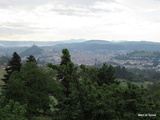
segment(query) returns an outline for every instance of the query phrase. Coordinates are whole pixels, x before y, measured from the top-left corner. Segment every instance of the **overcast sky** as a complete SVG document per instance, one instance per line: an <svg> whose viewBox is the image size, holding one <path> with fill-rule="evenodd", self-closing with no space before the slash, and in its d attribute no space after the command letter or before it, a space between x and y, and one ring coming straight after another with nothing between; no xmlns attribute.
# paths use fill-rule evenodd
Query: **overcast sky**
<svg viewBox="0 0 160 120"><path fill-rule="evenodd" d="M142 41L140 40L149 41L160 41L160 0L0 0L0 40L20 40L43 41L54 41L61 40L78 39L82 38L90 40L90 39L113 40L117 40Z"/></svg>

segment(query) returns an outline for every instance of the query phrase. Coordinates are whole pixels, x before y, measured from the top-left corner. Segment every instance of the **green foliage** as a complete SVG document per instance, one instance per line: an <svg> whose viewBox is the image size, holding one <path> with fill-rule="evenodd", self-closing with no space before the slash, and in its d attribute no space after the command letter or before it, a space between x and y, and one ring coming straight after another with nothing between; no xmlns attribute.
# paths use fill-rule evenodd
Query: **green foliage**
<svg viewBox="0 0 160 120"><path fill-rule="evenodd" d="M76 80L77 78L77 72L76 74L77 70L77 67L75 67L73 62L71 62L70 54L68 50L69 49L63 49L62 52L63 55L61 57L61 62L59 66L51 64L48 64L48 67L52 68L53 70L57 70L57 79L60 80L61 80L61 84L65 87L64 94L67 96L69 96L70 92L69 91L70 82Z"/></svg>
<svg viewBox="0 0 160 120"><path fill-rule="evenodd" d="M141 88L134 84L127 82L125 86L120 85L115 76L115 70L113 66L109 66L104 63L102 67L98 68L94 67L86 67L85 65L81 65L79 68L75 66L73 62L71 62L69 51L66 49L62 50L61 64L59 65L48 64L48 68L38 67L35 62L27 62L23 65L19 71L17 70L13 71L9 78L10 84L7 84L5 89L2 92L3 99L0 100L0 114L3 114L2 120L26 120L25 115L32 116L37 116L40 114L49 114L53 111L53 120L142 120L146 119L151 120L158 120L160 112L160 105L159 98L160 94L159 89L159 85L148 86L148 90L142 87ZM138 114L156 114L158 117L139 117ZM128 71L123 67L119 74L123 76L127 76L127 74L123 74L122 70L126 72ZM41 118L43 117L35 117L35 119Z"/></svg>
<svg viewBox="0 0 160 120"><path fill-rule="evenodd" d="M109 65L111 66L107 66L105 62L102 67L99 69L98 70L98 74L97 75L98 79L97 83L100 85L103 85L105 83L106 84L110 84L114 83L119 84L119 83L120 82L116 81L116 77L114 76L115 72L115 68L114 70L113 66Z"/></svg>
<svg viewBox="0 0 160 120"><path fill-rule="evenodd" d="M60 104L60 110L56 111L56 112L53 119L56 120L87 120L91 119L91 113L92 115L90 108L92 108L94 104L93 103L94 100L96 96L95 91L96 90L95 86L91 85L94 84L90 81L82 81L78 82L72 82L70 88L70 93L69 97L65 98ZM93 113L93 110L92 111Z"/></svg>
<svg viewBox="0 0 160 120"><path fill-rule="evenodd" d="M9 81L10 79L10 84L6 85L6 87L7 89L2 91L3 94L7 100L5 101L9 101L10 99L14 99L12 100L17 101L21 103L22 104L28 103L27 102L27 96L28 92L26 86L25 87L25 83L26 82L22 81L20 73L17 71L16 71L12 73L12 76L11 74Z"/></svg>
<svg viewBox="0 0 160 120"><path fill-rule="evenodd" d="M20 71L21 65L21 59L19 55L15 52L14 52L12 57L11 60L9 60L8 64L5 70L6 72L6 74L5 74L3 79L1 80L5 82L5 84L8 84L9 82L10 75L15 71Z"/></svg>
<svg viewBox="0 0 160 120"><path fill-rule="evenodd" d="M91 67L86 67L85 65L81 65L80 67L81 69L80 74L83 80L84 79L89 79L93 81L93 82L97 82L99 86L101 86L105 83L106 84L110 84L114 83L119 84L119 83L116 79L115 75L115 71L114 67L110 65L109 67L105 62L101 68Z"/></svg>
<svg viewBox="0 0 160 120"><path fill-rule="evenodd" d="M12 100L8 100L10 101L6 104L3 104L6 102L4 102L5 100L2 96L0 99L0 120L26 120L28 119L24 116L26 116L26 111L27 113L26 109L26 105L20 105L20 104L19 102L15 102Z"/></svg>
<svg viewBox="0 0 160 120"><path fill-rule="evenodd" d="M134 84L142 88L146 88L154 83L150 82L131 82ZM120 85L124 86L128 86L127 85L128 80L120 79L117 80L120 81Z"/></svg>
<svg viewBox="0 0 160 120"><path fill-rule="evenodd" d="M4 85L6 84L1 80L1 78L2 80L5 73L5 70L1 69L0 70L0 91L1 91L1 87ZM1 93L2 92L0 92L0 93Z"/></svg>
<svg viewBox="0 0 160 120"><path fill-rule="evenodd" d="M63 49L62 51L61 62L59 67L57 67L58 72L57 79L62 79L62 82L64 78L63 71L63 67L64 69L66 65L67 67L67 64L71 62L70 54L68 50L69 49Z"/></svg>
<svg viewBox="0 0 160 120"><path fill-rule="evenodd" d="M1 69L0 70L0 79L2 79L5 73L5 70Z"/></svg>
<svg viewBox="0 0 160 120"><path fill-rule="evenodd" d="M78 82L72 82L70 88L70 95L62 101L60 102L59 107L59 108L54 114L53 120L107 120L137 120L146 119L138 116L138 114L147 113L145 114L153 113L158 115L158 111L159 105L155 106L153 102L148 99L147 100L144 96L146 92L146 89L139 88L139 87L131 83L127 83L127 87L119 86L121 85L112 84L108 85L104 84L101 86L89 80L81 80ZM158 120L156 118L150 118L154 120ZM150 119L149 116L148 119Z"/></svg>
<svg viewBox="0 0 160 120"><path fill-rule="evenodd" d="M60 65L66 65L70 62L71 62L69 50L68 52L68 49L63 49L62 52L63 55L61 57L61 61Z"/></svg>
<svg viewBox="0 0 160 120"><path fill-rule="evenodd" d="M27 58L26 62L33 62L37 64L37 62L34 56L32 55L31 55L28 57Z"/></svg>
<svg viewBox="0 0 160 120"><path fill-rule="evenodd" d="M37 65L32 63L28 63L22 67L21 74L22 80L25 81L25 86L27 87L29 95L28 93L28 97L27 95L28 101L28 108L31 113L36 113L40 110L43 110L45 114L45 112L51 107L49 105L50 101L49 97L50 93L54 90L50 86L54 85L53 80L51 82L50 78L44 70L36 66Z"/></svg>
<svg viewBox="0 0 160 120"><path fill-rule="evenodd" d="M115 69L115 76L117 76L117 78L121 79L125 79L129 81L136 82L140 82L149 81L149 78L146 76L138 74L134 71L134 72L128 70L124 67L116 66Z"/></svg>
<svg viewBox="0 0 160 120"><path fill-rule="evenodd" d="M39 117L35 117L34 120L52 120L52 117L46 116L37 116Z"/></svg>
<svg viewBox="0 0 160 120"><path fill-rule="evenodd" d="M97 77L98 72L98 68L94 67L87 67L84 65L80 65L80 74L79 72L80 76L80 79L89 79L93 81L98 81L98 75Z"/></svg>
<svg viewBox="0 0 160 120"><path fill-rule="evenodd" d="M158 102L160 99L160 84L155 84L148 86L148 92L147 93L149 97L151 97L154 102Z"/></svg>
<svg viewBox="0 0 160 120"><path fill-rule="evenodd" d="M81 65L80 67L80 71L78 71L79 77L78 79L73 79L76 81L71 81L70 84L69 89L68 89L70 94L65 98L61 101L59 101L59 108L54 114L53 120L98 120L96 119L105 120L125 120L123 119L130 120L138 120L145 119L138 116L138 114L143 113L154 113L158 115L158 110L159 106L157 102L157 106L154 105L153 101L149 100L150 99L144 97L146 93L146 89L142 88L139 88L138 86L128 82L126 87L119 85L115 78L114 74L115 70L112 66L107 66L105 63L101 68L87 67L85 65ZM65 66L62 70L66 70ZM75 71L73 75L77 75ZM150 118L153 119L158 119L156 118ZM67 74L70 75L72 74Z"/></svg>
<svg viewBox="0 0 160 120"><path fill-rule="evenodd" d="M40 112L41 111L43 111L44 114L50 110L52 99L51 101L50 96L55 94L55 90L57 92L56 94L59 94L57 89L58 84L53 80L53 73L51 76L51 71L37 67L37 65L36 64L32 62L27 62L29 63L24 64L21 69L20 72L14 72L11 76L10 80L10 84L7 85L7 91L6 89L3 93L5 97L9 100L12 99L21 103L22 104L26 103L27 105L27 111L31 114L36 114ZM57 86L55 86L56 84ZM59 87L58 89L60 89ZM52 105L54 105L53 103Z"/></svg>
<svg viewBox="0 0 160 120"><path fill-rule="evenodd" d="M76 68L72 62L70 62L66 65L63 65L59 68L62 70L63 69L62 73L64 77L63 78L62 83L61 81L62 85L63 85L67 88L69 88L69 86L70 82L76 80L77 78L77 73L76 75L77 70L77 66Z"/></svg>

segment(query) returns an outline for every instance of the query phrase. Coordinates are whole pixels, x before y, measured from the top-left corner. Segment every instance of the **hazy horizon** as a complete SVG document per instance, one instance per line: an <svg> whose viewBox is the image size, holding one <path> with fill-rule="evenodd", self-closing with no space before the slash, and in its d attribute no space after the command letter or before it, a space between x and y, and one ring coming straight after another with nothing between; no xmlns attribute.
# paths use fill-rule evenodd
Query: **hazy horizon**
<svg viewBox="0 0 160 120"><path fill-rule="evenodd" d="M43 42L41 43L46 42L55 42L62 43L60 42L64 43L66 42L67 43L77 43L91 41L103 41L116 43L127 42L154 42L152 43L156 42L154 43L160 43L160 41L152 41L138 40L105 40L101 39L103 40L99 39L68 39L66 40L57 40L51 41L53 40L48 41L44 40L39 41L35 40L36 41L32 40L0 40L0 42L6 42L4 41L9 42Z"/></svg>
<svg viewBox="0 0 160 120"><path fill-rule="evenodd" d="M0 24L0 40L9 41L62 41L66 40L83 38L87 40L95 40L118 41L144 41L159 42L160 34L160 15L159 17L160 9L160 0L123 0L74 0L76 1L68 0L33 0L35 1L27 0L22 1L18 0L0 0L0 17L1 15Z"/></svg>

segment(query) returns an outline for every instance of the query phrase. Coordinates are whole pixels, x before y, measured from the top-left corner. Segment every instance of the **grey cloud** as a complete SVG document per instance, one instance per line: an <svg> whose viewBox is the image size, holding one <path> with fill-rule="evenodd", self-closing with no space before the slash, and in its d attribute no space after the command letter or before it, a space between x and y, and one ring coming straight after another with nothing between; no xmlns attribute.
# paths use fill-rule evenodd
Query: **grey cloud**
<svg viewBox="0 0 160 120"><path fill-rule="evenodd" d="M55 2L51 4L53 4L53 8L52 11L57 12L59 14L64 15L85 16L90 16L91 14L93 15L94 13L101 12L107 12L105 13L110 12L117 11L116 9L114 10L106 9L108 8L102 9L93 7L92 4L93 6L95 2L117 2L114 0L73 0L75 1L71 0L56 0L58 1L53 1ZM60 7L59 7L54 4L61 5Z"/></svg>
<svg viewBox="0 0 160 120"><path fill-rule="evenodd" d="M43 5L51 2L54 0L13 0L15 1L11 0L4 0L2 1L0 0L0 4L1 8L10 7L20 6L23 7L23 6L34 7L41 5Z"/></svg>
<svg viewBox="0 0 160 120"><path fill-rule="evenodd" d="M2 27L8 27L17 28L21 28L26 26L30 24L29 23L25 23L13 22L14 23L8 22L2 22L0 25Z"/></svg>
<svg viewBox="0 0 160 120"><path fill-rule="evenodd" d="M69 15L73 16L71 15L78 16L86 16L90 15L90 13L105 12L112 12L112 11L108 9L109 10L105 9L106 10L102 9L90 8L84 8L83 10L73 9L68 8L70 9L64 9L56 8L51 10L53 10L53 11L58 13L59 14L65 15Z"/></svg>
<svg viewBox="0 0 160 120"><path fill-rule="evenodd" d="M0 27L0 34L3 35L12 35L19 34L23 35L24 34L31 33L31 31L24 29L18 29L12 28Z"/></svg>
<svg viewBox="0 0 160 120"><path fill-rule="evenodd" d="M50 10L58 13L59 14L66 15L70 15L87 16L91 14L89 13L104 12L110 12L110 10L96 8L92 8L92 5L96 2L115 2L115 0L13 0L4 0L2 1L0 0L0 8L12 8L17 7L21 9L28 10L26 11L31 10L39 6L40 6L48 4L53 5L53 9ZM59 5L65 7L63 8L65 9L56 7ZM80 8L81 10L75 9L72 8ZM85 9L83 10L81 9Z"/></svg>
<svg viewBox="0 0 160 120"><path fill-rule="evenodd" d="M87 5L94 4L96 2L115 2L115 0L59 0L55 1L57 2L70 5L71 4L80 4Z"/></svg>
<svg viewBox="0 0 160 120"><path fill-rule="evenodd" d="M42 5L52 3L56 3L54 4L58 3L68 5L76 5L74 4L79 5L88 5L92 4L96 2L115 2L115 0L53 0L55 1L51 0L13 0L15 1L11 0L2 0L2 1L0 0L0 6L3 7L7 7L18 6L22 6L35 7L39 5Z"/></svg>
<svg viewBox="0 0 160 120"><path fill-rule="evenodd" d="M40 27L31 27L29 26L33 24L29 23L23 23L15 22L13 23L7 22L3 23L1 23L0 26L0 32L3 33L12 33L10 34L14 33L18 33L23 34L28 33L32 33L36 30L44 30L53 29L55 28L51 28L43 27L44 28Z"/></svg>
<svg viewBox="0 0 160 120"><path fill-rule="evenodd" d="M34 32L26 27L30 24L28 23L22 23L14 22L16 23L6 22L2 22L4 23L0 23L0 34L3 35L1 34L6 35L11 35L18 34L23 35L31 33L32 33Z"/></svg>
<svg viewBox="0 0 160 120"><path fill-rule="evenodd" d="M54 7L50 10L56 12L59 14L66 15L82 16L99 15L95 13L97 13L106 12L104 13L115 12L120 12L124 11L123 9L119 8L111 8L113 9L109 8L101 8L103 9L99 8L97 8L90 6L86 6L81 5L77 6L62 6L64 7L60 6L62 7L52 6Z"/></svg>

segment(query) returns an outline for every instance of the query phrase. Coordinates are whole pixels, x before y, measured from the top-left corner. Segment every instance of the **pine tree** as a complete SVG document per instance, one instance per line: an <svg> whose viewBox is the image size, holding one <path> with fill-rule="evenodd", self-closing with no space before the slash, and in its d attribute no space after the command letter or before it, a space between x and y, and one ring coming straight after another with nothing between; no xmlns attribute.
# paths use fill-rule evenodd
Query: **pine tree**
<svg viewBox="0 0 160 120"><path fill-rule="evenodd" d="M5 82L5 84L8 84L9 82L10 75L15 71L20 71L21 65L21 59L19 55L15 52L14 52L11 59L9 61L5 70L6 72L6 74L5 74L3 79L1 80Z"/></svg>
<svg viewBox="0 0 160 120"><path fill-rule="evenodd" d="M107 65L105 62L103 65L98 71L97 78L98 76L98 82L97 80L98 85L102 86L104 83L107 84L115 83L118 84L120 83L117 81L115 75L114 77L115 71L114 67L110 65L111 66L107 66Z"/></svg>
<svg viewBox="0 0 160 120"><path fill-rule="evenodd" d="M71 56L68 50L69 49L63 49L62 52L63 55L61 57L61 61L60 65L67 65L70 61L71 63L71 57L70 59Z"/></svg>
<svg viewBox="0 0 160 120"><path fill-rule="evenodd" d="M68 49L63 49L62 51L61 62L59 66L55 65L51 64L53 63L48 64L48 67L52 68L53 70L57 70L57 80L60 80L62 85L66 88L63 92L64 92L65 96L68 97L70 93L69 90L70 86L70 82L72 81L76 81L77 77L77 67L75 67L73 62L72 62L70 57L71 57L70 53L69 53Z"/></svg>
<svg viewBox="0 0 160 120"><path fill-rule="evenodd" d="M36 58L32 55L31 55L28 57L27 58L26 62L32 62L37 64Z"/></svg>
<svg viewBox="0 0 160 120"><path fill-rule="evenodd" d="M68 50L69 49L63 49L62 52L61 60L60 67L59 66L58 72L57 79L62 79L63 81L64 76L61 70L64 69L61 67L63 66L67 66L67 64L71 62L70 56L71 56ZM61 68L62 68L63 69L61 69Z"/></svg>
<svg viewBox="0 0 160 120"><path fill-rule="evenodd" d="M75 67L73 62L72 62L70 57L71 57L70 53L69 53L68 49L63 49L62 52L63 56L62 54L61 59L60 68L59 66L60 70L58 74L57 78L60 78L61 79L61 83L66 89L64 92L66 96L67 97L68 97L70 93L69 89L70 87L70 83L74 81L74 79L75 81L77 77L76 70L77 72L77 67Z"/></svg>

